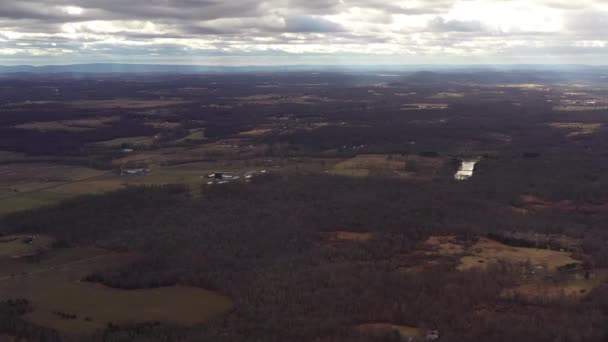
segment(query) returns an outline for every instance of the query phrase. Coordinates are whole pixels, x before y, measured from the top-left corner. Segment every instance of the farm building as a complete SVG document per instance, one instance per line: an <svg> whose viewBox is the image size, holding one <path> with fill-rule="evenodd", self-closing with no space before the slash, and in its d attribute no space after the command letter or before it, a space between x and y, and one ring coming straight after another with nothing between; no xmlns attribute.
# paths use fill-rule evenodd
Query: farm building
<svg viewBox="0 0 608 342"><path fill-rule="evenodd" d="M125 176L134 175L138 176L145 175L151 171L150 169L144 168L121 168L121 176Z"/></svg>
<svg viewBox="0 0 608 342"><path fill-rule="evenodd" d="M224 174L219 172L215 172L217 173L213 173L209 175L208 174L208 178L210 178L218 180L222 180L224 178Z"/></svg>

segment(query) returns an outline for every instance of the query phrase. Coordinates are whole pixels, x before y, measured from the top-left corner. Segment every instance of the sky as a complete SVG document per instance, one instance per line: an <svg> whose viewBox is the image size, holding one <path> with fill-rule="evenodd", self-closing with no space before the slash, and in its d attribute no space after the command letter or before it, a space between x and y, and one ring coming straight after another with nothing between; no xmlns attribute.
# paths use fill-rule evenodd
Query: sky
<svg viewBox="0 0 608 342"><path fill-rule="evenodd" d="M0 0L0 65L37 65L91 63L138 63L216 65L282 65L305 64L340 65L474 64L608 64L608 0L283 0Z"/></svg>

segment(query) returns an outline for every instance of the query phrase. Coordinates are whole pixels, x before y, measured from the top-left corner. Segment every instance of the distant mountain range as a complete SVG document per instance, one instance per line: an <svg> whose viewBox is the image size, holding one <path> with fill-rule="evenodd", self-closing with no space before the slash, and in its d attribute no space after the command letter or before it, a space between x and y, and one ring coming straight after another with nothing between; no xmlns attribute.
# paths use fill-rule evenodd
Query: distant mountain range
<svg viewBox="0 0 608 342"><path fill-rule="evenodd" d="M36 66L27 65L13 66L0 66L0 73L4 74L11 73L37 73L41 74L58 73L182 73L227 73L250 72L296 72L300 71L339 72L412 72L426 70L450 72L448 71L511 71L520 70L555 71L608 71L608 66L568 65L527 65L523 64L517 65L290 65L268 66L219 66L185 65L137 64L126 64L98 63L92 64L56 65Z"/></svg>

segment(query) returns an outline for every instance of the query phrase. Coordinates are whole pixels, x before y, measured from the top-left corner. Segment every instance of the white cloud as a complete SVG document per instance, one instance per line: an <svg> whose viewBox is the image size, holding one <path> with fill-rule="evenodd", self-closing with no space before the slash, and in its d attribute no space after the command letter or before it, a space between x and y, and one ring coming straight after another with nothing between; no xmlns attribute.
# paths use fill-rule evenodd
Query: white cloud
<svg viewBox="0 0 608 342"><path fill-rule="evenodd" d="M66 7L61 7L62 12L63 11L69 15L77 16L82 14L84 13L84 9L80 7L76 6L64 6Z"/></svg>
<svg viewBox="0 0 608 342"><path fill-rule="evenodd" d="M0 0L0 51L5 55L28 57L50 55L60 61L63 54L66 63L82 60L134 58L148 58L152 55L160 62L182 58L185 62L204 61L218 54L229 56L225 61L238 60L245 64L250 59L279 64L289 60L293 54L300 56L296 61L300 63L303 57L318 61L321 54L325 59L348 60L342 56L356 55L370 62L386 63L387 58L396 62L411 62L414 55L421 61L440 61L444 63L470 62L471 58L490 63L504 61L507 55L520 62L550 60L577 62L577 50L585 62L601 63L607 59L608 1L602 0L363 0L249 0L227 1L177 0L148 0L143 6L141 1L104 0Z"/></svg>

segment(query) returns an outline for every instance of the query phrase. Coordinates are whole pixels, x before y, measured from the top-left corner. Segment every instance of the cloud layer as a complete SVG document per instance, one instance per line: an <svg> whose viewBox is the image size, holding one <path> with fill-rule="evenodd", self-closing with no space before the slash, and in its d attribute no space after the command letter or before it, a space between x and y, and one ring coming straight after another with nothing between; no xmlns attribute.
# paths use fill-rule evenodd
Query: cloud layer
<svg viewBox="0 0 608 342"><path fill-rule="evenodd" d="M0 0L0 64L59 64L89 62L119 62L209 64L358 64L482 63L575 63L608 64L608 14L608 0L407 0L397 1L375 0L60 0Z"/></svg>

